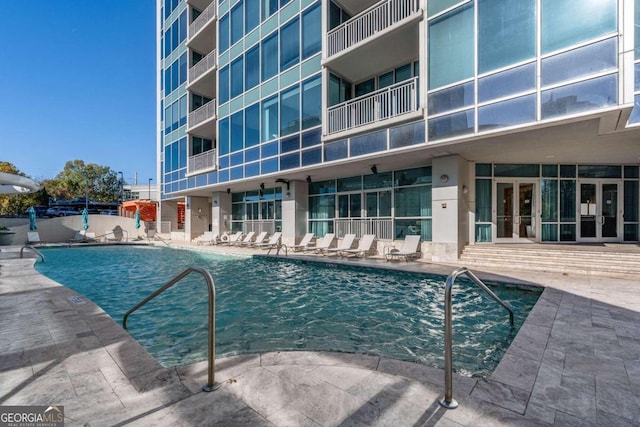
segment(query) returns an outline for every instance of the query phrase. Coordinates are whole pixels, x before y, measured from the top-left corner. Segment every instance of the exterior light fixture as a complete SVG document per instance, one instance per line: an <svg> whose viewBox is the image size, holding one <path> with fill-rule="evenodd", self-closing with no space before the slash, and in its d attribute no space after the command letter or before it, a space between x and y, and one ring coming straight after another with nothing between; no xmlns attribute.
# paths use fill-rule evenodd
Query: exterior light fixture
<svg viewBox="0 0 640 427"><path fill-rule="evenodd" d="M371 169L371 171L373 174L377 174L378 172L377 167L376 165L372 165L370 169Z"/></svg>

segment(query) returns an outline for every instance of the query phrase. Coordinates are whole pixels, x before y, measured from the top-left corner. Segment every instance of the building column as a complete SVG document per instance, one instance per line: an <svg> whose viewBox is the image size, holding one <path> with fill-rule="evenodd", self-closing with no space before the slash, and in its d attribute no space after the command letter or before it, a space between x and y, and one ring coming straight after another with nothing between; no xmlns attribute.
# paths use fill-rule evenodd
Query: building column
<svg viewBox="0 0 640 427"><path fill-rule="evenodd" d="M433 159L432 168L432 260L438 262L457 260L464 247L469 241L469 195L470 191L469 180L469 166L467 161L458 156L448 156Z"/></svg>
<svg viewBox="0 0 640 427"><path fill-rule="evenodd" d="M200 197L188 196L186 198L185 215L185 240L189 241L201 235L205 232L209 230L210 221L209 220L209 199L205 197Z"/></svg>
<svg viewBox="0 0 640 427"><path fill-rule="evenodd" d="M231 231L231 194L226 192L216 192L212 194L211 213L211 231L215 234L221 235Z"/></svg>
<svg viewBox="0 0 640 427"><path fill-rule="evenodd" d="M292 245L297 243L297 237L302 237L307 231L308 195L308 183L305 181L289 181L289 190L285 184L282 189L283 198L282 199L282 242L288 245Z"/></svg>

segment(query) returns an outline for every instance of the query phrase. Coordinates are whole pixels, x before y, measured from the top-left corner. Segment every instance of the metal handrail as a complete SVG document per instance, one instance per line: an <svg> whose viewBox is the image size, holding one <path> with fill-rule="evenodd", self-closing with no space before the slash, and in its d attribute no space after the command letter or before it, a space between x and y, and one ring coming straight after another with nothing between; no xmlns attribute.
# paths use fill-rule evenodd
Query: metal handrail
<svg viewBox="0 0 640 427"><path fill-rule="evenodd" d="M20 258L22 259L24 256L24 249L28 248L29 249L33 251L42 258L42 262L45 262L45 258L43 254L38 250L34 247L30 245L26 245L22 247L20 251Z"/></svg>
<svg viewBox="0 0 640 427"><path fill-rule="evenodd" d="M209 392L217 389L221 385L215 383L215 283L209 271L197 266L191 266L168 282L125 313L123 317L123 328L127 330L127 319L129 315L181 280L189 274L193 272L200 274L204 277L208 287L209 300L208 321L209 319L208 342L208 383L203 387L203 391Z"/></svg>
<svg viewBox="0 0 640 427"><path fill-rule="evenodd" d="M473 273L465 267L463 267L456 270L449 275L446 280L445 291L445 344L444 348L445 366L445 393L442 399L439 400L440 405L448 409L454 409L458 406L458 402L452 398L452 311L451 307L452 295L452 288L457 277L464 274L509 312L509 318L512 329L514 325L514 316L513 311L510 305L502 300L493 292Z"/></svg>

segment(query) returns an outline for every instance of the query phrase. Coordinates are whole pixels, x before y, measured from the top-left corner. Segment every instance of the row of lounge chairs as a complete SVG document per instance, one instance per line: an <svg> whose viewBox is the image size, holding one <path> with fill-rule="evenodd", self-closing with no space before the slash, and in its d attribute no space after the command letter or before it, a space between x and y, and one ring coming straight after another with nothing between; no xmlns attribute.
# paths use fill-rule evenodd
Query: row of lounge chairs
<svg viewBox="0 0 640 427"><path fill-rule="evenodd" d="M328 233L322 238L314 242L314 233L306 233L298 244L290 245L283 245L289 251L327 255L364 257L377 252L375 245L376 236L372 234L363 235L356 247L352 248L356 239L356 234L346 234L342 240L335 246L333 246L336 237L334 233ZM277 232L267 238L267 232L262 232L258 234L254 232L249 232L244 236L241 231L231 235L225 234L219 235L208 232L196 239L197 244L204 245L224 245L268 249L280 248L282 232ZM408 235L400 248L389 246L384 249L384 256L386 260L402 259L407 260L420 257L420 235Z"/></svg>

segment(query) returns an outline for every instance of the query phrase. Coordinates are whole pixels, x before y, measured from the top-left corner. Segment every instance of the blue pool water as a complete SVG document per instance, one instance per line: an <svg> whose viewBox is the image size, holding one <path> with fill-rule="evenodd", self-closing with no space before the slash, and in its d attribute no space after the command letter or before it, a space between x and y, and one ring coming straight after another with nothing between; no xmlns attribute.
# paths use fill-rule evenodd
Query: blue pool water
<svg viewBox="0 0 640 427"><path fill-rule="evenodd" d="M435 366L443 366L443 315L444 277L413 273L277 259L231 257L202 252L152 247L102 247L46 249L46 263L36 263L40 272L94 301L119 323L127 310L190 265L199 265L211 271L216 285L216 351L218 356L264 351L289 350L323 350L373 354ZM539 292L529 292L513 287L495 286L494 291L515 308L516 330L510 328L506 311L467 281L460 279L456 283L453 308L454 348L454 369L466 375L486 375L494 369L539 296ZM129 332L165 366L180 365L206 359L208 290L201 276L193 274L133 314L128 321Z"/></svg>

